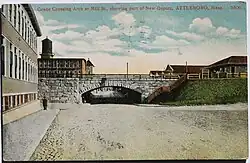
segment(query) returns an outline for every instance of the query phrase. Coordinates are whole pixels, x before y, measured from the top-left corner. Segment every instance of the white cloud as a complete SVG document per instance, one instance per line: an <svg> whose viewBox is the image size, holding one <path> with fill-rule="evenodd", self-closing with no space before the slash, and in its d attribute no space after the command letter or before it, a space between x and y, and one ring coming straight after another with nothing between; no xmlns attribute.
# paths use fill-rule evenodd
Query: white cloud
<svg viewBox="0 0 250 163"><path fill-rule="evenodd" d="M233 38L239 37L241 32L240 30L232 29L229 31L230 32L225 35Z"/></svg>
<svg viewBox="0 0 250 163"><path fill-rule="evenodd" d="M152 29L149 27L144 25L144 26L139 27L138 26L137 31L143 35L141 36L148 37L149 37L152 32Z"/></svg>
<svg viewBox="0 0 250 163"><path fill-rule="evenodd" d="M81 50L76 49L76 51L86 52L107 51L116 51L119 53L124 53L125 50L121 47L128 47L127 43L113 38L121 38L123 35L132 36L136 34L141 33L145 38L150 36L152 29L147 26L135 27L135 19L133 15L126 12L120 12L111 18L120 26L112 29L106 25L102 25L93 30L90 30L85 33L76 32L69 29L79 27L79 26L72 24L67 24L60 22L56 20L51 20L45 21L41 14L38 13L40 24L47 24L42 26L43 31L43 35L49 36L53 41L56 40L60 41L61 40L73 41L72 45L74 45L74 41L78 41L78 43L84 45L88 44L89 45ZM65 31L67 32L56 34L52 31L58 29L66 28L66 25L69 30Z"/></svg>
<svg viewBox="0 0 250 163"><path fill-rule="evenodd" d="M49 26L55 26L61 29L64 28L68 28L72 29L75 28L79 28L79 27L83 28L85 26L80 26L77 24L70 24L56 20L55 20L50 19L46 21L45 20L44 25Z"/></svg>
<svg viewBox="0 0 250 163"><path fill-rule="evenodd" d="M113 19L118 27L114 29L116 29L116 31L119 31L120 35L133 36L139 33L143 33L144 36L148 38L151 33L152 29L149 27L145 25L141 24L141 26L137 27L136 24L136 20L132 13L126 13L128 12L124 11L117 14L112 17L112 21Z"/></svg>
<svg viewBox="0 0 250 163"><path fill-rule="evenodd" d="M69 47L64 50L82 52L94 52L101 51L106 52L110 51L120 53L124 53L127 51L122 48L124 47L128 47L128 44L118 39L113 39L120 37L124 35L132 36L141 32L147 38L151 33L151 28L147 26L138 27L132 26L135 21L135 19L132 14L129 14L125 12L121 12L113 16L113 20L121 24L119 27L111 29L111 28L105 25L98 26L95 30L90 30L85 33L76 32L72 30L67 30L66 32L57 34L53 33L53 30L64 28L66 25L71 28L78 27L73 25L62 23L55 20L51 20L45 21L42 15L38 14L40 18L41 24L48 24L42 26L44 36L45 35L49 35L50 39L59 41L62 40L72 41L72 46L76 46L75 44L79 45L79 44L83 45L81 49L72 47ZM58 43L60 45L62 44L59 42L55 42L55 49ZM127 21L122 19L127 18ZM59 24L56 27L55 24ZM63 47L70 46L67 45ZM41 40L38 41L41 42ZM41 38L42 39L45 37ZM41 51L41 46L40 48Z"/></svg>
<svg viewBox="0 0 250 163"><path fill-rule="evenodd" d="M62 53L62 54L66 52L67 54L74 53L84 53L103 52L113 52L120 53L121 55L125 52L126 52L124 48L121 47L125 46L125 43L117 39L110 39L108 40L101 40L90 43L86 41L82 40L79 40L71 41L70 44L66 44L59 41L53 41L53 49L55 49L57 53Z"/></svg>
<svg viewBox="0 0 250 163"><path fill-rule="evenodd" d="M72 30L69 30L63 33L56 34L52 34L51 37L53 39L70 40L87 40L91 42L101 40L105 40L109 39L113 36L119 36L120 33L119 32L116 28L112 29L105 25L101 25L103 26L99 26L94 30L90 30L85 33L76 32Z"/></svg>
<svg viewBox="0 0 250 163"><path fill-rule="evenodd" d="M81 34L81 33L70 30L69 30L64 33L55 34L51 34L50 37L51 38L59 40L69 40L82 39L84 36L84 34Z"/></svg>
<svg viewBox="0 0 250 163"><path fill-rule="evenodd" d="M159 30L163 29L164 31L167 28L173 28L178 26L184 21L183 18L179 17L175 17L168 15L163 14L161 15L157 15L157 19L156 19L154 14L148 14L150 15L146 15L143 17L141 18L143 19L141 24L143 24L143 23L152 25Z"/></svg>
<svg viewBox="0 0 250 163"><path fill-rule="evenodd" d="M56 20L52 20L50 19L44 23L46 24L44 25L62 25L63 23Z"/></svg>
<svg viewBox="0 0 250 163"><path fill-rule="evenodd" d="M53 34L53 31L63 29L74 29L80 27L85 28L82 26L80 26L76 24L68 24L61 22L60 22L56 20L51 20L51 19L46 21L40 12L36 11L35 10L35 14L36 16L41 29L42 35L42 37L39 37L38 40L38 47L37 51L40 55L42 49L42 45L41 41L47 36L51 37L49 38L56 37L63 38L61 39L68 38L62 35L56 36L57 35ZM66 36L71 36L69 35L73 33L73 31L68 31L70 32L66 32Z"/></svg>
<svg viewBox="0 0 250 163"><path fill-rule="evenodd" d="M232 29L230 31L231 34L240 34L241 31L240 30Z"/></svg>
<svg viewBox="0 0 250 163"><path fill-rule="evenodd" d="M91 43L88 42L83 40L75 40L71 41L71 44L69 45L67 45L73 47L70 49L72 49L71 51L85 52L89 52L96 51L96 50ZM62 51L67 51L67 49L66 49Z"/></svg>
<svg viewBox="0 0 250 163"><path fill-rule="evenodd" d="M53 26L47 25L43 26L43 28L42 29L44 30L45 34L46 32L51 33L53 31L63 29L69 29L67 30L72 29L73 29L81 27L81 26L74 24L63 24L59 25L56 26L54 24Z"/></svg>
<svg viewBox="0 0 250 163"><path fill-rule="evenodd" d="M42 16L40 12L36 11L35 12L36 16L39 24L42 30L42 34L44 35L52 33L50 32L52 31L62 29L68 28L66 29L72 29L82 27L83 29L83 26L80 26L76 24L69 24L64 22L60 22L56 20L52 20L50 19L46 21L45 20L43 16Z"/></svg>
<svg viewBox="0 0 250 163"><path fill-rule="evenodd" d="M152 42L152 46L156 47L167 48L172 48L186 45L191 44L187 41L182 39L178 40L175 40L167 36L163 35L162 36L158 36L154 39L156 40Z"/></svg>
<svg viewBox="0 0 250 163"><path fill-rule="evenodd" d="M232 38L235 38L240 37L241 31L239 30L233 29L229 30L228 28L224 27L218 27L216 31L216 34L219 36L224 36Z"/></svg>
<svg viewBox="0 0 250 163"><path fill-rule="evenodd" d="M221 26L220 26L217 28L215 27L210 19L211 18L206 17L207 18L196 18L191 22L193 23L189 25L189 29L193 31L195 31L199 33L203 33L204 35L209 37L220 36L233 38L237 38L240 37L242 31L234 29L229 30L228 28ZM189 37L192 35L188 34L190 35L185 38L188 39L187 37ZM186 32L185 34L187 35L188 33ZM192 38L196 38L198 37L194 37ZM183 32L182 34L184 35Z"/></svg>
<svg viewBox="0 0 250 163"><path fill-rule="evenodd" d="M95 41L91 43L83 40L79 40L71 41L70 44L66 44L59 41L53 41L53 49L58 53L62 53L62 54L66 52L69 54L74 53L84 53L103 52L115 52L121 55L125 55L123 54L127 52L125 50L123 47L127 44L117 39L110 39L108 40L103 40Z"/></svg>
<svg viewBox="0 0 250 163"><path fill-rule="evenodd" d="M196 18L191 22L193 23L189 25L189 29L192 30L196 31L200 33L211 32L215 27L213 25L211 20L209 20L211 19L207 17L205 18Z"/></svg>
<svg viewBox="0 0 250 163"><path fill-rule="evenodd" d="M200 41L205 39L205 38L204 36L193 33L186 32L176 33L177 32L167 30L166 33L177 37L186 39L192 41Z"/></svg>
<svg viewBox="0 0 250 163"><path fill-rule="evenodd" d="M103 26L99 26L95 29L97 30L91 30L86 33L85 37L90 39L97 40L109 39L109 37L116 36L118 36L120 34L118 30L119 29L111 29L107 26L105 25L101 25Z"/></svg>
<svg viewBox="0 0 250 163"><path fill-rule="evenodd" d="M156 49L167 50L176 49L180 47L189 45L191 43L186 40L182 39L176 40L164 35L160 35L162 36L156 36L155 40L151 43L147 41L142 41L138 43L138 46L144 49L151 50Z"/></svg>
<svg viewBox="0 0 250 163"><path fill-rule="evenodd" d="M93 43L93 45L96 45L96 49L97 48L101 51L111 51L121 53L125 50L124 49L123 47L127 45L126 43L118 39L109 39L107 40L103 40L96 42Z"/></svg>
<svg viewBox="0 0 250 163"><path fill-rule="evenodd" d="M133 35L142 32L147 36L152 35L152 29L149 27L144 25L140 27L135 27L135 19L132 14L122 12L113 17L115 22L122 24L116 28L111 28L105 25L99 26L95 30L91 30L85 33L76 32L72 30L69 30L63 33L57 34L53 34L53 30L65 28L71 29L73 28L80 27L78 25L61 23L55 20L51 20L45 21L42 15L37 15L39 23L42 23L41 27L43 32L43 36L38 43L41 49L41 39L48 35L52 39L54 52L58 54L57 56L69 58L73 57L90 58L95 66L95 73L126 73L126 63L129 62L129 73L147 73L151 70L162 70L168 63L175 64L185 64L186 60L190 64L208 64L230 55L246 55L246 41L238 42L227 42L223 43L212 40L206 41L198 45L200 46L190 44L189 40L198 40L204 38L200 35L189 32L178 33L174 32L170 33L180 38L179 41L163 35L155 37L155 41L142 43L146 48L160 48L164 50L159 53L146 53L143 51L132 49L126 50L127 43L116 38L124 34ZM240 34L240 31L235 29L229 30L222 35L232 36ZM206 27L199 28L199 31L205 31L209 26L215 30L211 21L210 26L208 22ZM183 55L178 55L178 51L174 50L170 51L165 50L170 48L174 49L179 48ZM108 53L112 51L121 54L125 54L127 55L113 56ZM191 28L197 28L200 21L195 20ZM217 28L217 33L223 33L224 28ZM67 44L61 40L68 40L71 42ZM126 16L128 19L124 20Z"/></svg>
<svg viewBox="0 0 250 163"><path fill-rule="evenodd" d="M113 16L112 19L113 20L115 21L118 26L126 27L133 26L135 24L136 20L133 15L134 14L130 14L125 11L121 12L120 13Z"/></svg>
<svg viewBox="0 0 250 163"><path fill-rule="evenodd" d="M227 33L228 33L229 30L225 27L218 27L216 30L216 34L219 35L223 35Z"/></svg>

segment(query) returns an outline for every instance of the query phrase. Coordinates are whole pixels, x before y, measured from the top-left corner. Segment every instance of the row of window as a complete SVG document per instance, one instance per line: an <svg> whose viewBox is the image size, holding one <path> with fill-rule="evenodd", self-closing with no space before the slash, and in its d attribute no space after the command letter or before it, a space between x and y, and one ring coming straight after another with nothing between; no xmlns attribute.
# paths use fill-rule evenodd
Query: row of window
<svg viewBox="0 0 250 163"><path fill-rule="evenodd" d="M8 14L8 19L9 21L19 33L28 44L36 51L37 49L37 42L36 33L27 14L25 14L26 12L22 5L18 4L8 4L10 5L5 4L7 5L2 5L2 12Z"/></svg>
<svg viewBox="0 0 250 163"><path fill-rule="evenodd" d="M80 70L76 71L78 70L71 71L71 70L66 71L68 70L39 70L39 73L46 74L80 74L81 72Z"/></svg>
<svg viewBox="0 0 250 163"><path fill-rule="evenodd" d="M67 61L49 60L39 60L39 68L53 67L57 68L55 67L67 67L78 68L80 66L80 62L78 61L79 62Z"/></svg>
<svg viewBox="0 0 250 163"><path fill-rule="evenodd" d="M33 93L31 94L26 94L16 95L6 96L2 96L2 107L3 111L6 111L14 108L18 106L20 106L31 101L33 101L37 99L37 94Z"/></svg>
<svg viewBox="0 0 250 163"><path fill-rule="evenodd" d="M5 49L3 45L3 37L4 36L0 35L1 36L0 43L0 48L1 46L0 50L1 64L1 75L4 75L5 71L5 67L4 54Z"/></svg>
<svg viewBox="0 0 250 163"><path fill-rule="evenodd" d="M9 55L6 55L6 51L8 54L8 52L5 48L4 43L1 47L1 59L2 71L2 75L7 76L7 74L5 74L5 68L7 68L9 73L8 77L14 78L22 80L30 81L34 81L34 83L37 79L37 77L36 77L38 72L34 62L32 62L30 58L24 54L10 43L9 44ZM9 62L4 61L6 60L9 60ZM6 63L9 63L9 65L6 65ZM6 43L7 45L7 41L6 39ZM12 51L14 48L14 52Z"/></svg>
<svg viewBox="0 0 250 163"><path fill-rule="evenodd" d="M64 70L53 71L47 70L49 71L41 70L40 70L38 74L38 77L41 78L49 78L64 77L69 78L73 77L77 77L79 76L80 78L81 71L62 71Z"/></svg>
<svg viewBox="0 0 250 163"><path fill-rule="evenodd" d="M236 66L230 66L232 67L227 67L219 68L216 70L215 68L216 71L223 72L233 73L238 72L247 72L247 66L240 66L234 67Z"/></svg>

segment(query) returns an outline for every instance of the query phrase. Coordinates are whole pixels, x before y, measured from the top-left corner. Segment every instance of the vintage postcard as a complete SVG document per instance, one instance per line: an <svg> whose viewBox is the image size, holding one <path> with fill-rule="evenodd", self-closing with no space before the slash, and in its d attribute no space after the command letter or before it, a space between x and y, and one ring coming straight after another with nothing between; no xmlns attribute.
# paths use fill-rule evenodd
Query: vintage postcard
<svg viewBox="0 0 250 163"><path fill-rule="evenodd" d="M12 161L35 160L141 160L196 159L246 159L248 155L248 120L247 47L246 2L203 2L99 3L51 4L4 4L1 8L1 51L2 95L1 102L3 122L2 126L3 138L3 159Z"/></svg>

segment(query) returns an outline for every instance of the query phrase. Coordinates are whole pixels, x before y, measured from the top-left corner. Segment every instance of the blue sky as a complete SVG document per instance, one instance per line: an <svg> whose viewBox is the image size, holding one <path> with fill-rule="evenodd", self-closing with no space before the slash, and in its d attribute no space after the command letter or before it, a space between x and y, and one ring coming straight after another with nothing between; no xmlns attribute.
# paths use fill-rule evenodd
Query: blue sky
<svg viewBox="0 0 250 163"><path fill-rule="evenodd" d="M246 8L245 3L236 2L192 3L182 3L184 2L168 3L138 3L104 4L53 4L33 5L35 11L42 30L43 34L39 41L43 39L47 36L53 41L54 53L59 57L79 57L90 58L95 65L95 73L125 73L126 62L129 62L130 73L147 73L151 70L164 69L167 64L183 64L187 61L190 64L208 64L231 55L246 55ZM224 9L210 10L177 10L182 6L206 6L210 8L217 6ZM144 7L170 7L174 10L155 10L151 11L147 10L138 10L130 11L129 8ZM102 7L106 10L100 11L73 11L74 8L89 8L92 7ZM52 11L56 8L68 8L72 11ZM123 8L123 10L109 11L111 7L118 8ZM232 9L232 6L240 6L241 9Z"/></svg>

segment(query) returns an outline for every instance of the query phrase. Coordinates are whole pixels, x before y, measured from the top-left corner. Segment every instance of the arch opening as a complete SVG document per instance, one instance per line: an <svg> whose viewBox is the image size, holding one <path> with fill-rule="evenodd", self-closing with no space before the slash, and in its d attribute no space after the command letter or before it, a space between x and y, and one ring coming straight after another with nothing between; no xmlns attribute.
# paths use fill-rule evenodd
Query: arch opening
<svg viewBox="0 0 250 163"><path fill-rule="evenodd" d="M120 86L102 86L90 90L86 92L82 93L81 97L82 99L82 103L99 104L136 104L141 103L141 97L142 93L132 89Z"/></svg>

